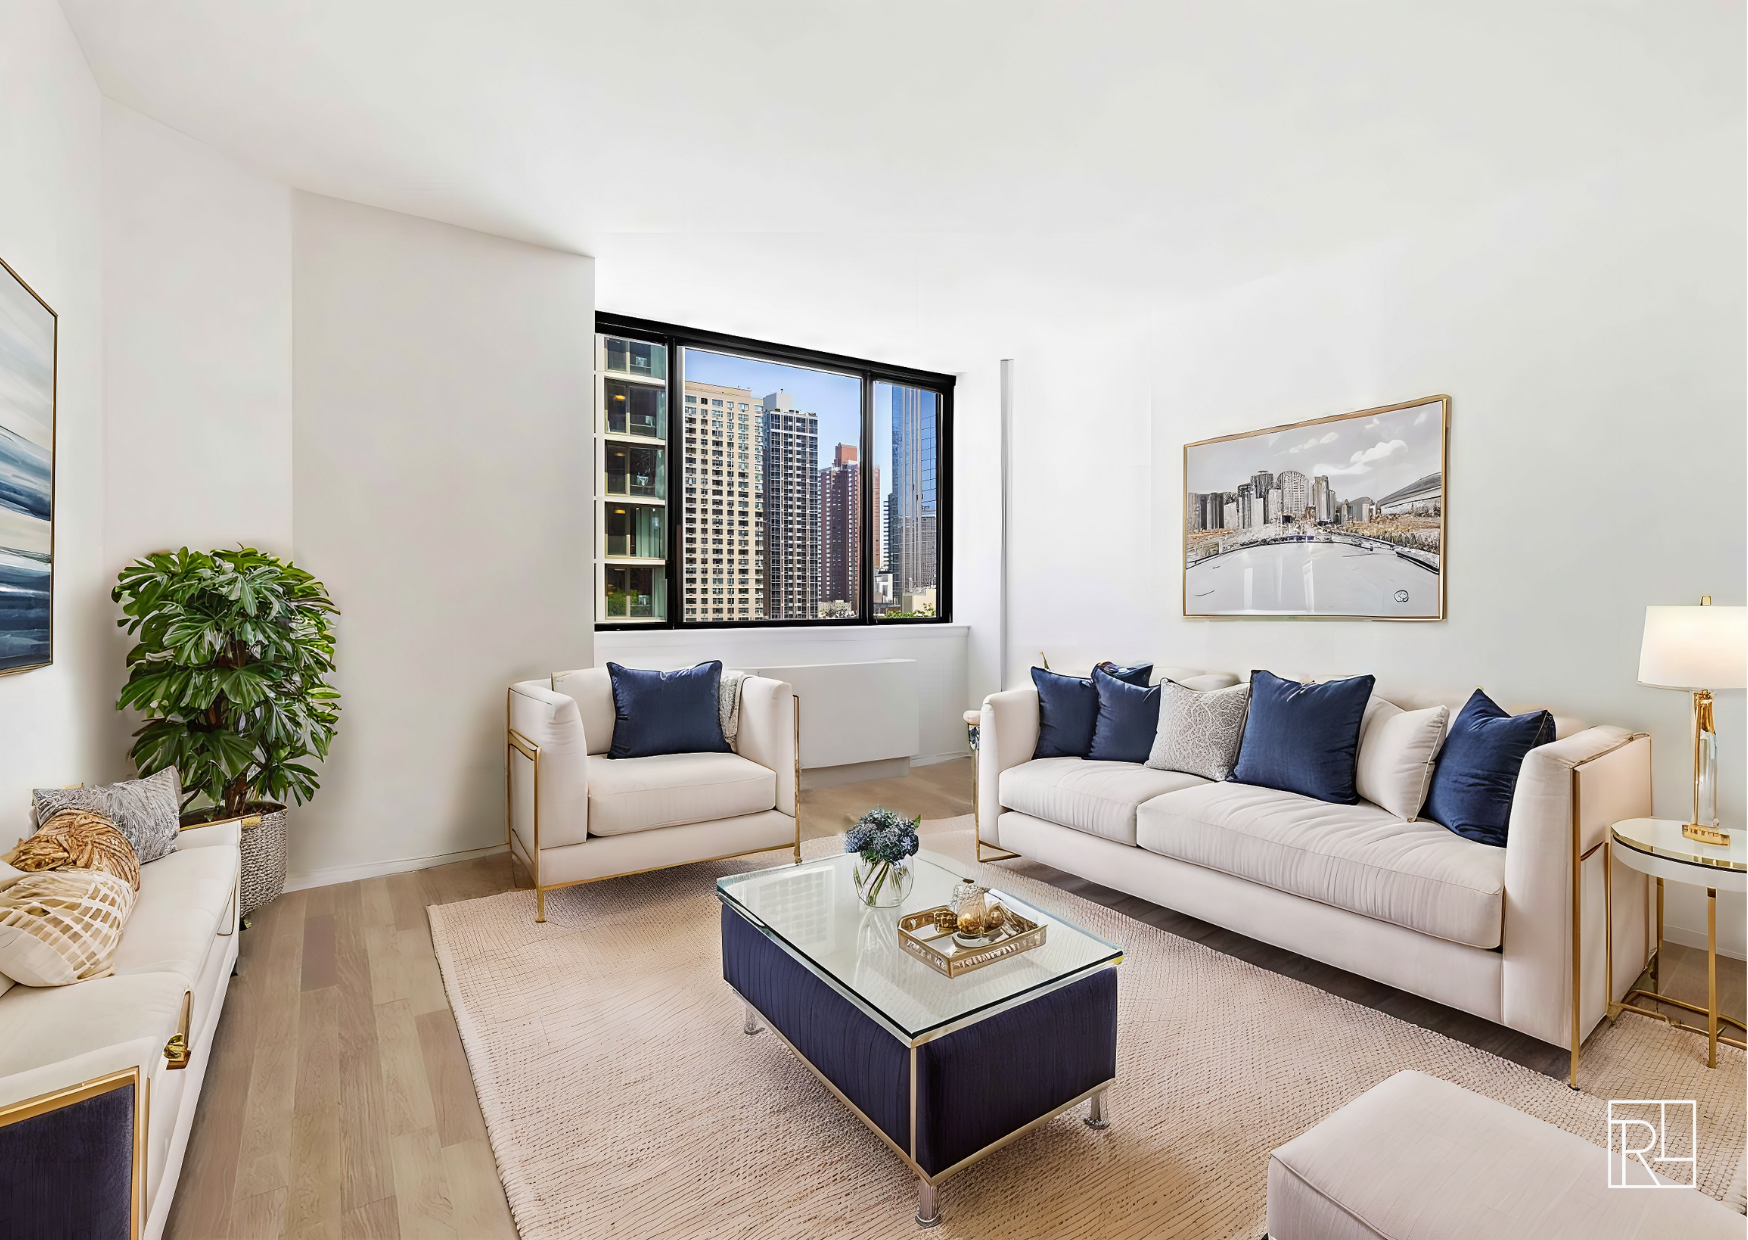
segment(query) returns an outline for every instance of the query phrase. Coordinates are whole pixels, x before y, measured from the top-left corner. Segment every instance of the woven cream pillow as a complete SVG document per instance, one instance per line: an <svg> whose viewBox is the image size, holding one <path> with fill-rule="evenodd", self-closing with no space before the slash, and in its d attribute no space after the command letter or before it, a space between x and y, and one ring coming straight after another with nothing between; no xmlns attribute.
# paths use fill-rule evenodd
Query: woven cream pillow
<svg viewBox="0 0 1748 1240"><path fill-rule="evenodd" d="M137 897L129 884L101 871L72 869L27 874L0 892L0 973L28 986L58 986L108 975L127 920Z"/></svg>

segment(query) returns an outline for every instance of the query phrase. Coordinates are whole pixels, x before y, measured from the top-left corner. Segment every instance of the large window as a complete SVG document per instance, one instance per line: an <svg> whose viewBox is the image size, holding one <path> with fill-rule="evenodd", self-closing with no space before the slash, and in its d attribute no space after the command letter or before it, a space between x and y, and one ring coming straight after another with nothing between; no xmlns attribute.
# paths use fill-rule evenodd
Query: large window
<svg viewBox="0 0 1748 1240"><path fill-rule="evenodd" d="M949 619L952 378L642 321L599 316L596 336L601 558L599 623L608 626L911 622Z"/></svg>

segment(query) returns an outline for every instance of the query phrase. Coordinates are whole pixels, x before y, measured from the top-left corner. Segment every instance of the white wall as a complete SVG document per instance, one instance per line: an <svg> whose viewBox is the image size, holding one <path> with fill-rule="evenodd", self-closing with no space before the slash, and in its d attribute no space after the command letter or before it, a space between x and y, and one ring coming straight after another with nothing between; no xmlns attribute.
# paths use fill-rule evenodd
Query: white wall
<svg viewBox="0 0 1748 1240"><path fill-rule="evenodd" d="M184 546L205 550L245 542L277 554L289 554L292 542L292 307L291 190L252 173L155 121L107 99L103 106L103 240L106 478L105 551L111 573L149 551Z"/></svg>
<svg viewBox="0 0 1748 1240"><path fill-rule="evenodd" d="M0 0L0 204L0 255L58 314L54 576L54 662L46 668L0 677L0 847L26 832L30 787L101 779L125 771L121 758L102 744L113 714L110 679L104 661L109 610L102 556L104 465L101 425L102 372L100 251L101 100L58 6L48 0Z"/></svg>
<svg viewBox="0 0 1748 1240"><path fill-rule="evenodd" d="M295 319L294 540L299 563L325 582L339 607L340 733L314 802L294 811L290 866L294 881L319 883L390 867L393 862L501 845L504 694L511 681L593 662L590 410L593 261L299 191L293 199Z"/></svg>
<svg viewBox="0 0 1748 1240"><path fill-rule="evenodd" d="M1748 602L1744 538L1744 175L1740 126L1496 203L1491 208L1195 302L1161 308L1153 341L1154 496L1160 605L1153 653L1171 663L1222 668L1284 667L1324 673L1375 672L1382 684L1447 689L1459 697L1479 683L1500 702L1541 703L1585 719L1653 733L1657 813L1680 817L1689 796L1686 695L1636 685L1638 647L1647 603ZM1447 494L1449 620L1433 624L1185 620L1181 615L1181 445L1188 441L1442 393L1452 395ZM1744 810L1744 693L1720 693L1722 816L1742 829ZM1672 936L1704 945L1703 893L1670 890ZM1738 896L1720 914L1720 939L1734 955L1744 954L1744 904Z"/></svg>

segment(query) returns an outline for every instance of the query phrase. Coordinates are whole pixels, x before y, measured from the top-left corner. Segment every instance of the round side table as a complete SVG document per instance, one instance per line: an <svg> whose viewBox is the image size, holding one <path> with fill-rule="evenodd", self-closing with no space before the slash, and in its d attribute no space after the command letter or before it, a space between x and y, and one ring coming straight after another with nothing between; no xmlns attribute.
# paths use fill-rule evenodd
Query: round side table
<svg viewBox="0 0 1748 1240"><path fill-rule="evenodd" d="M1718 891L1748 892L1748 832L1732 830L1728 845L1706 845L1683 836L1680 820L1629 819L1612 825L1610 853L1624 865L1656 878L1657 948L1651 964L1653 990L1631 989L1621 1002L1607 1004L1610 1019L1626 1011L1659 1018L1679 1028L1708 1036L1708 1067L1716 1067L1718 1042L1748 1050L1748 1043L1719 1035L1720 1022L1748 1032L1742 1021L1720 1014L1718 1009L1717 972L1716 899ZM1659 994L1664 928L1664 884L1666 880L1706 888L1707 896L1709 993L1707 1008ZM1635 1005L1635 999L1676 1007L1708 1017L1705 1030L1674 1020L1663 1013ZM1612 954L1612 885L1605 882L1606 921ZM1605 877L1611 869L1605 862Z"/></svg>

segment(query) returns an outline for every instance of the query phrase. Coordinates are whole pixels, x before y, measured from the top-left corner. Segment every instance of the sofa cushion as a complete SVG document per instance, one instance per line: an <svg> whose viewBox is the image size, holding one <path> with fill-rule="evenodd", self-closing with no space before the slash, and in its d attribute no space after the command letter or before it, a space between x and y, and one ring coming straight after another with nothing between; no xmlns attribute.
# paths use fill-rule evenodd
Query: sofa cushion
<svg viewBox="0 0 1748 1240"><path fill-rule="evenodd" d="M619 835L682 824L716 821L776 808L776 773L734 753L684 753L625 759L595 759L589 764L589 835L602 836Z"/></svg>
<svg viewBox="0 0 1748 1240"><path fill-rule="evenodd" d="M1249 708L1242 742L1231 780L1305 795L1335 803L1355 803L1354 772L1362 720L1375 680L1369 675L1318 684L1303 684L1259 670L1252 673Z"/></svg>
<svg viewBox="0 0 1748 1240"><path fill-rule="evenodd" d="M192 988L219 934L229 928L239 855L234 849L201 847L179 850L142 869L141 891L112 964L116 974L160 972L177 974Z"/></svg>
<svg viewBox="0 0 1748 1240"><path fill-rule="evenodd" d="M1410 820L1416 818L1425 799L1433 767L1444 740L1449 714L1444 705L1408 712L1376 696L1365 712L1354 777L1357 794L1399 817Z"/></svg>
<svg viewBox="0 0 1748 1240"><path fill-rule="evenodd" d="M1501 943L1504 881L1504 852L1457 837L1434 823L1408 823L1371 804L1338 805L1292 793L1229 782L1190 788L1148 801L1139 807L1135 841L1147 850L1439 938L1489 950Z"/></svg>
<svg viewBox="0 0 1748 1240"><path fill-rule="evenodd" d="M176 768L169 767L149 776L91 788L36 789L33 794L35 821L40 827L61 810L72 808L98 813L109 819L128 840L141 864L152 863L176 849L182 793Z"/></svg>
<svg viewBox="0 0 1748 1240"><path fill-rule="evenodd" d="M1556 739L1552 714L1542 709L1511 716L1477 688L1452 723L1429 786L1424 808L1425 816L1464 837L1498 847L1505 845L1517 778L1525 755L1531 749Z"/></svg>
<svg viewBox="0 0 1748 1240"><path fill-rule="evenodd" d="M1037 759L1001 772L999 793L1002 807L1131 846L1136 844L1136 813L1138 805L1162 794L1207 783L1202 778L1184 773L1154 770L1137 764L1068 758Z"/></svg>
<svg viewBox="0 0 1748 1240"><path fill-rule="evenodd" d="M1120 667L1107 661L1098 665L1086 677L1067 675L1035 666L1030 672L1039 696L1039 731L1033 758L1088 757L1101 702L1093 680L1099 671L1125 684L1145 687L1152 672L1151 663Z"/></svg>
<svg viewBox="0 0 1748 1240"><path fill-rule="evenodd" d="M152 973L99 978L59 988L16 987L0 999L0 1078L139 1038L166 1040L177 1029L187 983L177 974Z"/></svg>
<svg viewBox="0 0 1748 1240"><path fill-rule="evenodd" d="M1157 731L1145 765L1155 769L1181 771L1213 780L1224 780L1230 775L1242 736L1250 688L1248 684L1202 690L1168 681L1159 686L1161 698Z"/></svg>
<svg viewBox="0 0 1748 1240"><path fill-rule="evenodd" d="M1540 1240L1721 1240L1743 1236L1743 1218L1691 1188L1650 1193L1611 1189L1608 1150L1506 1105L1421 1072L1403 1071L1379 1084L1271 1154L1268 1169L1267 1234L1285 1240L1307 1237L1378 1240L1471 1240L1483 1237L1536 1237Z"/></svg>
<svg viewBox="0 0 1748 1240"><path fill-rule="evenodd" d="M1145 762L1157 731L1161 690L1159 686L1149 688L1126 682L1109 673L1102 666L1095 669L1092 678L1098 701L1098 708L1091 742L1085 756L1090 760L1135 763Z"/></svg>

